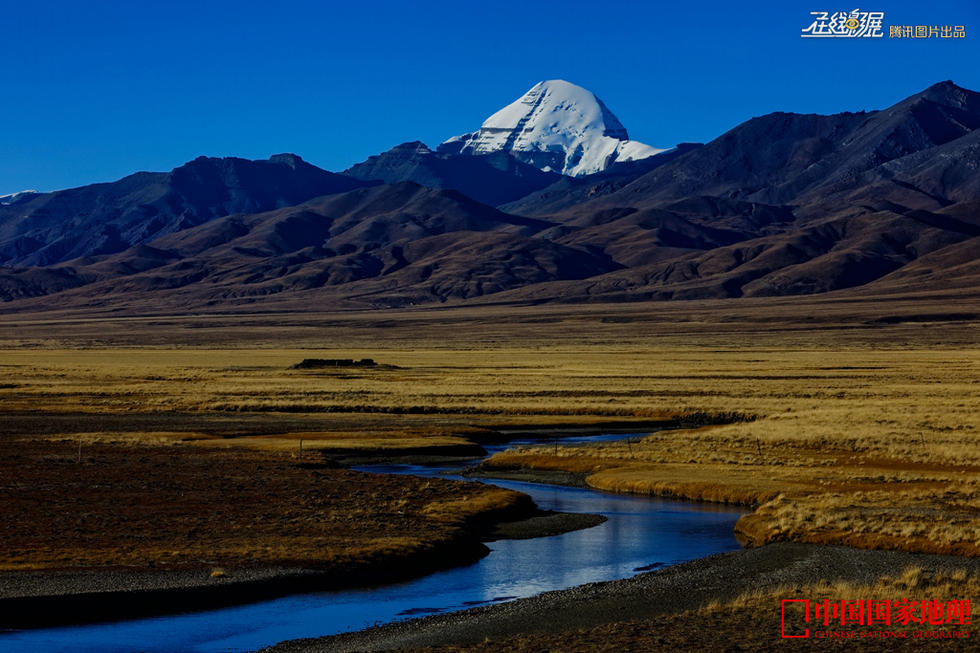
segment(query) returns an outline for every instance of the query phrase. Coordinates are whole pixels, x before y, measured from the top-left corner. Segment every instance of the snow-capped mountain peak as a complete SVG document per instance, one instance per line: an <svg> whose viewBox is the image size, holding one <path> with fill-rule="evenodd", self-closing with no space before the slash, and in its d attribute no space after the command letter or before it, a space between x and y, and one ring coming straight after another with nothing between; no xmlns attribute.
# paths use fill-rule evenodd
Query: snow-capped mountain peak
<svg viewBox="0 0 980 653"><path fill-rule="evenodd" d="M439 146L439 151L477 155L505 151L525 162L547 171L554 171L573 177L602 171L614 162L642 159L664 151L629 139L626 129L602 101L586 89L562 80L549 80L538 83L517 100L490 116L478 131L451 138Z"/></svg>
<svg viewBox="0 0 980 653"><path fill-rule="evenodd" d="M4 195L0 195L0 205L8 205L31 196L38 194L37 190L30 189Z"/></svg>

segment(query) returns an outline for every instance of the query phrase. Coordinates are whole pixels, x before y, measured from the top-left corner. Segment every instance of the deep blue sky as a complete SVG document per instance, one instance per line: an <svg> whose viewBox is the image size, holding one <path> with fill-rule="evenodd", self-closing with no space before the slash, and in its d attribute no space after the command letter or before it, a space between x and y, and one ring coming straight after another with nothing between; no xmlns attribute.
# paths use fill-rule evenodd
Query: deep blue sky
<svg viewBox="0 0 980 653"><path fill-rule="evenodd" d="M337 171L406 140L421 140L433 146L451 135L477 129L484 118L542 79L562 78L595 91L622 121L634 139L664 148L680 141L707 141L750 117L778 110L821 113L882 108L943 79L980 91L980 4L976 0L878 1L854 6L885 12L886 37L879 39L800 39L812 11L856 8L833 0L752 2L560 1L431 2L426 0L338 2L244 0L209 2L15 2L0 0L4 23L0 45L0 194L27 188L49 190L115 179L138 170L167 170L199 155L263 158L289 150L322 167ZM966 39L902 41L887 38L888 24L965 24Z"/></svg>

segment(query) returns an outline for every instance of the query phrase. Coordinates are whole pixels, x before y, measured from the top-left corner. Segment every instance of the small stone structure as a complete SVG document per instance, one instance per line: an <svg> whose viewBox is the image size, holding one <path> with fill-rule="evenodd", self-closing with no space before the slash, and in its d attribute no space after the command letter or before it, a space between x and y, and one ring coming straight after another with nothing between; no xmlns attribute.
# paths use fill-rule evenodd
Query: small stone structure
<svg viewBox="0 0 980 653"><path fill-rule="evenodd" d="M304 360L299 363L292 366L291 369L310 369L334 367L372 367L378 365L373 359L365 358L359 360L349 359L320 359L310 358Z"/></svg>

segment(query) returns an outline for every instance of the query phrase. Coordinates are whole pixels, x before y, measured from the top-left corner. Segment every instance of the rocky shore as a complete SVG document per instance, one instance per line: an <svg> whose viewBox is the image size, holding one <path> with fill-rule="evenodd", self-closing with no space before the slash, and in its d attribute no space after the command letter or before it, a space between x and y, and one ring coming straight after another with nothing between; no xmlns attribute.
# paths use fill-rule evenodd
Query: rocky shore
<svg viewBox="0 0 980 653"><path fill-rule="evenodd" d="M0 628L31 628L110 621L230 606L297 593L379 585L416 577L442 569L474 562L489 552L483 541L542 537L590 527L606 520L598 515L541 511L528 502L516 509L474 520L468 533L418 552L357 563L320 568L277 566L245 567L206 567L171 570L112 568L103 570L6 572L0 576Z"/></svg>
<svg viewBox="0 0 980 653"><path fill-rule="evenodd" d="M501 604L400 622L336 636L288 641L266 649L262 653L323 653L459 646L465 651L471 644L481 650L514 650L522 636L533 636L533 650L624 650L631 649L585 645L589 629L638 620L664 619L751 591L841 581L872 584L885 575L899 573L908 566L918 566L928 573L946 573L963 569L975 573L980 572L980 559L866 550L832 546L784 543L712 556L642 574L623 580L589 584ZM704 637L724 639L724 633L700 634L691 629L691 651L705 644ZM769 644L779 641L778 630L770 634ZM778 604L767 611L778 615ZM582 647L568 643L582 641Z"/></svg>

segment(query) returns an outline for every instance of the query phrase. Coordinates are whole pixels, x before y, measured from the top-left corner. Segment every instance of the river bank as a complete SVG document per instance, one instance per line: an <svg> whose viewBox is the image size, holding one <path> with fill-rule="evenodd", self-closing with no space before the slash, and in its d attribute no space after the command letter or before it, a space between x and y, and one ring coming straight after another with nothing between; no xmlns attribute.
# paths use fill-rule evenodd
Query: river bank
<svg viewBox="0 0 980 653"><path fill-rule="evenodd" d="M501 604L389 624L356 632L321 638L290 641L261 650L265 653L328 653L350 651L408 650L469 651L535 651L714 650L767 651L777 643L792 646L792 642L780 640L780 598L810 598L806 589L845 581L857 585L873 586L884 577L899 574L911 566L927 576L944 577L965 570L971 574L980 574L980 560L805 544L781 543L706 557L621 580L583 585ZM772 600L752 607L755 620L742 618L718 618L717 607L710 615L697 613L708 606L727 602L747 593L773 591ZM862 650L896 650L893 639ZM924 583L913 598L933 598ZM926 641L918 640L919 650L933 650ZM785 595L778 592L788 587L799 593ZM955 650L975 650L960 646Z"/></svg>
<svg viewBox="0 0 980 653"><path fill-rule="evenodd" d="M654 498L615 496L580 488L494 480L508 492L529 494L544 511L529 519L503 523L482 533L494 552L474 563L433 573L411 581L337 592L299 594L215 610L78 627L24 631L1 636L0 642L19 650L94 652L145 650L160 653L192 651L243 651L295 637L356 630L373 623L383 623L420 614L447 612L472 606L498 603L547 591L612 578L625 578L638 572L738 547L731 530L740 513L709 506L677 503ZM417 475L441 476L441 469L378 465L367 476L395 480L408 473L424 483ZM170 604L189 609L177 589ZM554 537L540 537L574 526L580 528ZM315 577L290 580L314 584L322 580ZM207 586L209 581L199 576L191 581ZM225 569L233 580L236 571ZM256 587L265 579L255 577ZM275 570L284 575L293 570Z"/></svg>
<svg viewBox="0 0 980 653"><path fill-rule="evenodd" d="M261 451L214 449L180 443L107 436L79 439L9 435L0 440L0 467L5 514L0 529L5 544L0 555L0 628L33 628L126 619L240 604L292 594L391 583L478 561L490 551L483 542L504 538L534 538L597 525L603 517L540 510L526 494L476 483L362 473Z"/></svg>
<svg viewBox="0 0 980 653"><path fill-rule="evenodd" d="M334 451L308 451L305 458L262 449L205 446L200 439L183 440L168 431L134 434L95 431L74 437L29 435L31 423L9 420L0 448L0 465L15 482L5 489L5 549L0 558L0 628L37 628L115 621L244 604L294 594L390 584L473 562L490 553L484 542L545 537L594 526L606 520L604 516L539 509L526 494L485 485L443 480L433 473L428 480L385 474L366 474L344 468L351 463L445 465L467 462L487 451L474 442L453 450L441 445ZM517 424L508 431L481 433L485 445L498 451L514 438L532 438L542 431ZM567 425L551 436L573 438L602 432L606 424ZM649 423L607 425L628 433Z"/></svg>
<svg viewBox="0 0 980 653"><path fill-rule="evenodd" d="M7 572L0 575L0 628L20 629L115 621L190 611L209 610L296 594L392 584L456 566L471 564L491 552L483 542L505 539L525 539L549 536L594 526L606 520L601 515L564 513L540 510L532 506L526 509L514 510L504 517L488 515L475 529L421 551L325 568L303 567L207 567L167 570L109 568L96 570Z"/></svg>

